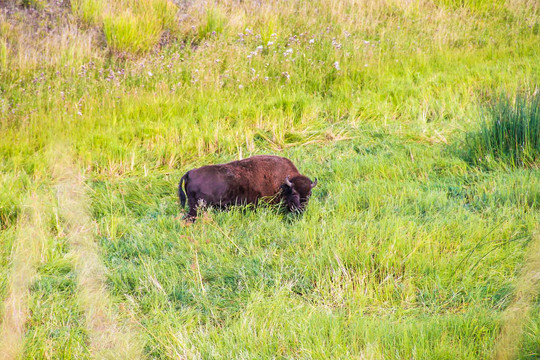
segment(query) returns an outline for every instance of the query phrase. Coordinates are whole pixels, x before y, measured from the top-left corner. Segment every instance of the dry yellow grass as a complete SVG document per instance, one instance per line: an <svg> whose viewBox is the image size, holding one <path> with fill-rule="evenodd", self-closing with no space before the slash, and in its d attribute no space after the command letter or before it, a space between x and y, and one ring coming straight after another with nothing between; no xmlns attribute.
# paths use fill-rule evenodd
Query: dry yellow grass
<svg viewBox="0 0 540 360"><path fill-rule="evenodd" d="M522 335L524 326L529 317L529 312L535 298L539 294L540 276L540 231L537 231L533 236L527 252L522 271L517 281L515 291L514 300L506 310L503 315L503 325L498 339L496 344L494 360L507 360L517 358L520 342Z"/></svg>
<svg viewBox="0 0 540 360"><path fill-rule="evenodd" d="M55 16L49 18L46 14L38 12L29 12L23 9L19 9L16 16L7 17L0 12L0 71L18 72L23 74L32 72L44 64L52 68L76 67L101 53L98 45L98 32L92 29L81 30L74 23L71 14L58 11Z"/></svg>
<svg viewBox="0 0 540 360"><path fill-rule="evenodd" d="M28 310L29 288L36 276L36 268L44 251L47 236L45 219L47 214L43 199L34 194L27 200L24 213L18 223L18 235L12 251L12 264L9 282L9 292L4 304L4 313L0 327L0 352L1 358L6 360L19 358L22 351L25 332L25 325L29 315Z"/></svg>

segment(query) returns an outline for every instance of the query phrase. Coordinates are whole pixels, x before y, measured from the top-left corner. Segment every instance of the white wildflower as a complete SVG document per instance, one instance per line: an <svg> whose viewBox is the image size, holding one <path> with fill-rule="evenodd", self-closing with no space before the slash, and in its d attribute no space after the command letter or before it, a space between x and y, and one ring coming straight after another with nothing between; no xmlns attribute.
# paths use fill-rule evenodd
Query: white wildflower
<svg viewBox="0 0 540 360"><path fill-rule="evenodd" d="M340 70L340 66L338 61L337 61L333 63L333 67L337 70L339 71Z"/></svg>
<svg viewBox="0 0 540 360"><path fill-rule="evenodd" d="M309 44L314 44L315 40L314 39L310 39L309 42Z"/></svg>

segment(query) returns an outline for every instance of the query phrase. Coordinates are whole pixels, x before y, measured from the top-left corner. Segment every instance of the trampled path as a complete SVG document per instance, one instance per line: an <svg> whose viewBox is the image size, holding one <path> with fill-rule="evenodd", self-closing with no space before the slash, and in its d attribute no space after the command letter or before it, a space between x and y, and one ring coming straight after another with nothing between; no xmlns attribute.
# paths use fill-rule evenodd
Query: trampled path
<svg viewBox="0 0 540 360"><path fill-rule="evenodd" d="M23 348L26 322L29 314L28 304L29 298L29 288L36 276L36 268L43 252L47 237L45 218L47 214L43 197L32 194L27 200L17 224L18 229L11 256L12 260L12 265L8 283L8 294L4 304L4 312L0 328L0 351L1 359L9 360L19 358Z"/></svg>
<svg viewBox="0 0 540 360"><path fill-rule="evenodd" d="M105 285L105 268L100 258L98 247L94 239L95 226L89 213L89 202L87 197L83 178L77 174L69 159L60 157L61 159L54 167L54 174L58 181L57 187L59 207L59 212L66 221L70 247L74 259L74 267L77 274L77 286L80 302L86 317L86 326L90 339L89 349L93 358L100 359L139 359L143 353L133 325L121 320L113 305Z"/></svg>
<svg viewBox="0 0 540 360"><path fill-rule="evenodd" d="M521 337L522 339L523 328L529 318L529 313L535 298L538 294L540 289L540 230L537 230L533 235L524 258L524 263L522 267L520 275L517 280L514 292L514 298L512 302L505 311L503 315L503 324L496 345L494 358L497 360L508 360L517 358Z"/></svg>
<svg viewBox="0 0 540 360"><path fill-rule="evenodd" d="M137 359L142 357L142 347L137 338L138 334L133 325L119 315L105 285L105 267L101 261L98 246L95 241L96 226L89 213L89 204L83 179L77 172L68 157L56 152L53 173L56 184L56 190L58 201L58 212L64 221L70 250L69 258L73 260L73 264L77 277L77 286L78 302L85 316L85 324L89 340L88 347L91 358L98 359ZM47 218L54 203L50 197L32 195L27 200L17 224L18 229L11 256L12 265L8 285L8 293L4 303L4 311L0 328L0 360L22 359L26 330L26 324L30 317L29 308L30 288L36 278L37 273L36 269L53 235L48 230Z"/></svg>

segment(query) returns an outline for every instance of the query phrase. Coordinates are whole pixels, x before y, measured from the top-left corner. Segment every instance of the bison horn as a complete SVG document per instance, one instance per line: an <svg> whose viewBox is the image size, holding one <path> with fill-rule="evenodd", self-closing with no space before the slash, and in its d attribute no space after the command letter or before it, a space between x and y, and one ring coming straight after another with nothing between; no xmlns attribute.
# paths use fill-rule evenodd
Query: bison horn
<svg viewBox="0 0 540 360"><path fill-rule="evenodd" d="M291 187L294 185L290 182L289 177L288 175L285 180L285 184L290 187Z"/></svg>
<svg viewBox="0 0 540 360"><path fill-rule="evenodd" d="M317 184L318 181L316 177L314 182L312 182L311 187L312 188L314 188Z"/></svg>

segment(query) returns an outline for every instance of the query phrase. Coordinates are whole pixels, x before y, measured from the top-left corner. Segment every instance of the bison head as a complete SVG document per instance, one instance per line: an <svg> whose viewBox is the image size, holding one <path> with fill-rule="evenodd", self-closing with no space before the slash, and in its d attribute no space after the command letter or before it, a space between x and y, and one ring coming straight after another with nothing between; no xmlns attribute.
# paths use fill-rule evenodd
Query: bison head
<svg viewBox="0 0 540 360"><path fill-rule="evenodd" d="M300 175L292 178L291 179L287 176L284 183L281 186L283 196L287 207L289 211L294 212L303 212L308 202L311 195L311 189L317 185L317 178L313 183L309 178L305 176Z"/></svg>

